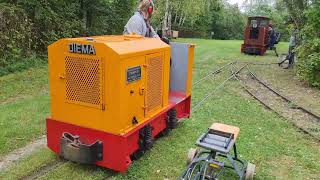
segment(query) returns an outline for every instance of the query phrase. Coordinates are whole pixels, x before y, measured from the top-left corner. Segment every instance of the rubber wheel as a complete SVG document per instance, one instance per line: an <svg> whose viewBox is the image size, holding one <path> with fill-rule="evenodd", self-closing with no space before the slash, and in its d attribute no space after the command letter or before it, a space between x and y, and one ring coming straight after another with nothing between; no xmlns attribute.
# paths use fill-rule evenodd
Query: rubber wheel
<svg viewBox="0 0 320 180"><path fill-rule="evenodd" d="M255 172L255 168L256 166L254 164L250 163L248 163L247 166L245 178L245 180L253 180L253 179Z"/></svg>
<svg viewBox="0 0 320 180"><path fill-rule="evenodd" d="M197 154L198 153L198 149L192 148L190 149L189 150L187 156L187 165L189 165L193 160Z"/></svg>

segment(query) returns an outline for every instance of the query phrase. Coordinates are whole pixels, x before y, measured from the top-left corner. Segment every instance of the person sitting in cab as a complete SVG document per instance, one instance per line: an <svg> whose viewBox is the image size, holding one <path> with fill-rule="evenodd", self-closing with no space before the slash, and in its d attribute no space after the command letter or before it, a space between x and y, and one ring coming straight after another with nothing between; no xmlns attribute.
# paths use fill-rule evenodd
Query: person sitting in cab
<svg viewBox="0 0 320 180"><path fill-rule="evenodd" d="M152 14L154 10L154 4L152 0L140 0L138 8L138 10L129 20L126 25L125 25L123 34L135 34L151 38L159 38L158 34L156 33L150 23L150 20L152 16Z"/></svg>

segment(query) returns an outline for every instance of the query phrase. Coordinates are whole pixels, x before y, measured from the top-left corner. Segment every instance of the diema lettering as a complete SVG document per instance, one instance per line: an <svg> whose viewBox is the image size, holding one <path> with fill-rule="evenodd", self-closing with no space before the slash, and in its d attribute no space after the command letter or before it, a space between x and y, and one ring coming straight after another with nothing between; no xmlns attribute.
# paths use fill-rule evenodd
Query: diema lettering
<svg viewBox="0 0 320 180"><path fill-rule="evenodd" d="M75 43L71 43L70 45L69 43L69 52L72 53L85 54L94 55L96 54L95 47L92 45L79 44Z"/></svg>

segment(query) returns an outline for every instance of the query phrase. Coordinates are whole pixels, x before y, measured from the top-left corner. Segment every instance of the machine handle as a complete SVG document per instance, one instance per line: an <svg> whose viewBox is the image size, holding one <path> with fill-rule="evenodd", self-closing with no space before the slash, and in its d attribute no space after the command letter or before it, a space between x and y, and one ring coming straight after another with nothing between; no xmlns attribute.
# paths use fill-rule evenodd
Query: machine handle
<svg viewBox="0 0 320 180"><path fill-rule="evenodd" d="M143 95L145 91L145 87L144 86L140 86L139 90L139 94L142 95Z"/></svg>
<svg viewBox="0 0 320 180"><path fill-rule="evenodd" d="M61 75L60 73L58 77L61 79L65 79L65 74L63 72Z"/></svg>

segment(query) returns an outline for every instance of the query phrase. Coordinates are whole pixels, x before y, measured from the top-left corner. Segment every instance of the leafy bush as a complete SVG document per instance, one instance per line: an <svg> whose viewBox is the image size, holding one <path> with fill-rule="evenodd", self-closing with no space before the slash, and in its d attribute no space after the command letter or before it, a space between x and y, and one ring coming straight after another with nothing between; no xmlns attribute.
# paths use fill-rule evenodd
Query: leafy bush
<svg viewBox="0 0 320 180"><path fill-rule="evenodd" d="M315 40L310 40L310 42L302 44L297 50L299 59L297 71L298 75L301 79L306 81L310 83L312 85L318 87L320 87L320 39L313 39Z"/></svg>
<svg viewBox="0 0 320 180"><path fill-rule="evenodd" d="M32 49L38 53L45 53L48 45L57 40L62 38L84 36L108 34L122 33L125 22L131 14L135 0L115 0L111 1L103 0L52 0L48 1L30 0L27 1L23 0L17 0L13 2L10 0L1 0L6 2L12 6L17 6L22 8L26 12L28 17L32 22L32 30L35 41L32 44Z"/></svg>
<svg viewBox="0 0 320 180"><path fill-rule="evenodd" d="M17 70L29 67L29 64L37 64L33 60L40 60L42 64L42 58L34 58L33 55L41 56L47 54L47 46L57 40L63 38L83 36L101 35L106 34L122 34L124 25L132 13L136 0L114 0L110 1L106 0L52 0L48 1L30 0L0 0L0 75Z"/></svg>
<svg viewBox="0 0 320 180"><path fill-rule="evenodd" d="M33 55L32 56L24 58L21 58L14 62L3 67L4 66L0 66L0 76L3 76L11 73L16 72L22 71L31 67L41 67L47 64L47 58L45 57L41 57Z"/></svg>
<svg viewBox="0 0 320 180"><path fill-rule="evenodd" d="M22 9L18 7L14 6L10 6L4 3L0 3L0 38L1 36L0 43L0 68L11 64L17 61L23 61L22 57L27 57L30 53L32 42L32 33L31 28L32 24L28 18L26 12Z"/></svg>
<svg viewBox="0 0 320 180"><path fill-rule="evenodd" d="M302 30L301 35L303 40L301 44L297 49L299 60L298 65L297 72L300 78L307 81L313 86L320 87L320 31L319 33L320 25L320 3L316 2L306 13L307 21Z"/></svg>

